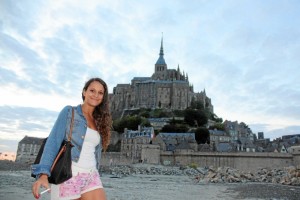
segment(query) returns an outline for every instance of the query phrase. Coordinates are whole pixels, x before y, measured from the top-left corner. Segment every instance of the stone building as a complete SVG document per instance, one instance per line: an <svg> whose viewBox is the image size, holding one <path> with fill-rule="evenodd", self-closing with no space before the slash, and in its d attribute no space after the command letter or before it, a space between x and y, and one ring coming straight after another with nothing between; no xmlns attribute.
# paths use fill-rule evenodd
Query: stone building
<svg viewBox="0 0 300 200"><path fill-rule="evenodd" d="M161 151L170 151L174 152L183 151L198 151L198 145L195 139L195 133L159 133L154 139L153 137L152 144L155 145L159 145Z"/></svg>
<svg viewBox="0 0 300 200"><path fill-rule="evenodd" d="M160 158L159 160L160 154L160 146L158 145L154 145L150 144L148 145L144 144L143 146L142 144L141 160L143 163L154 164L160 164Z"/></svg>
<svg viewBox="0 0 300 200"><path fill-rule="evenodd" d="M138 162L142 160L141 154L143 145L151 144L150 143L150 142L154 135L154 131L153 127L143 127L139 126L137 130L129 130L125 128L121 142L121 152L122 154L132 158L132 162Z"/></svg>
<svg viewBox="0 0 300 200"><path fill-rule="evenodd" d="M26 136L19 142L17 151L16 162L29 163L29 164L33 163L37 155L42 143L44 139L45 138L41 138L31 137Z"/></svg>
<svg viewBox="0 0 300 200"><path fill-rule="evenodd" d="M233 122L231 121L226 120L223 122L224 126L225 132L229 134L231 138L231 141L236 141L241 139L239 138L247 138L251 141L254 142L254 135L250 128L243 122L239 123L236 121Z"/></svg>
<svg viewBox="0 0 300 200"><path fill-rule="evenodd" d="M231 136L227 133L225 131L214 129L216 130L209 130L210 136L210 142L214 142L216 144L222 142L228 142L228 144L231 140Z"/></svg>
<svg viewBox="0 0 300 200"><path fill-rule="evenodd" d="M177 69L170 69L169 70L164 58L163 39L161 41L159 57L154 67L154 72L151 77L134 77L131 82L131 84L119 84L113 89L113 93L109 95L111 104L110 106L113 117L118 117L122 116L123 111L138 108L146 108L157 109L159 108L175 110L183 110L190 106L192 101L200 101L203 103L203 107L209 109L213 114L213 106L210 98L207 97L205 90L201 92L195 93L188 79L188 74L181 71L178 64Z"/></svg>

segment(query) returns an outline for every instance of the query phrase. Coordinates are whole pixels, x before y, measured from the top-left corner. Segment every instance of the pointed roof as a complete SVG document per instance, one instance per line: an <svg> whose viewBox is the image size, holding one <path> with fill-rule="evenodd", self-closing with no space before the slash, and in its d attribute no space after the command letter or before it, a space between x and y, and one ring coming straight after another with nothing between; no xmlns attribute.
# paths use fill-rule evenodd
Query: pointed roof
<svg viewBox="0 0 300 200"><path fill-rule="evenodd" d="M198 147L199 151L202 152L211 152L211 149L209 144L205 143L206 144L199 144Z"/></svg>
<svg viewBox="0 0 300 200"><path fill-rule="evenodd" d="M164 59L164 55L163 44L163 36L161 40L161 45L160 50L159 57L156 63L156 65L166 65L166 63Z"/></svg>

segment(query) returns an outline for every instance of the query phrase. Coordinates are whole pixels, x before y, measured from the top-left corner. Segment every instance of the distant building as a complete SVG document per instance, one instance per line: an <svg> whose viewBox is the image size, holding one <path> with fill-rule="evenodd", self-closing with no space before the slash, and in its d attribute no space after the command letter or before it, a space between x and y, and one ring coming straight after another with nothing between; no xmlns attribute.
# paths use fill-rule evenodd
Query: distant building
<svg viewBox="0 0 300 200"><path fill-rule="evenodd" d="M213 143L217 144L221 142L227 142L227 143L231 141L231 136L224 131L215 129L216 130L209 130L210 136L210 142L215 142Z"/></svg>
<svg viewBox="0 0 300 200"><path fill-rule="evenodd" d="M290 149L290 153L295 154L300 154L300 145L298 146L292 146Z"/></svg>
<svg viewBox="0 0 300 200"><path fill-rule="evenodd" d="M216 150L215 147L216 147L214 143L215 142L211 142L211 145L206 143L204 144L198 144L198 151L201 152L211 152Z"/></svg>
<svg viewBox="0 0 300 200"><path fill-rule="evenodd" d="M295 138L299 138L300 140L300 134L295 134L293 135L284 135L282 136L282 140L289 140Z"/></svg>
<svg viewBox="0 0 300 200"><path fill-rule="evenodd" d="M263 139L258 139L255 141L255 145L256 144L260 146L266 145L270 143L270 141L271 143L270 138L265 138Z"/></svg>
<svg viewBox="0 0 300 200"><path fill-rule="evenodd" d="M29 164L33 163L37 155L42 143L44 139L45 138L30 137L26 136L19 142L17 151L16 162L29 163Z"/></svg>
<svg viewBox="0 0 300 200"><path fill-rule="evenodd" d="M128 130L127 128L124 130L123 137L121 141L121 153L127 156L127 157L131 157L133 162L137 162L142 160L141 155L143 145L151 144L150 143L151 140L154 136L154 131L153 127L143 127L139 126L137 130Z"/></svg>
<svg viewBox="0 0 300 200"><path fill-rule="evenodd" d="M232 146L229 142L221 142L217 144L216 145L216 151L219 152L231 152L233 151L233 147Z"/></svg>
<svg viewBox="0 0 300 200"><path fill-rule="evenodd" d="M239 136L239 130L238 132L239 128L238 127L239 125L237 121L232 122L227 120L225 120L223 124L224 124L225 133L226 131L230 136L232 141L238 140Z"/></svg>
<svg viewBox="0 0 300 200"><path fill-rule="evenodd" d="M281 153L289 153L287 147L287 145L283 144L281 144L278 149L278 152Z"/></svg>
<svg viewBox="0 0 300 200"><path fill-rule="evenodd" d="M161 150L164 151L173 151L173 153L176 149L176 152L185 149L185 152L188 149L190 149L194 151L198 151L198 145L195 139L195 133L160 133L152 140L152 144L154 144L159 145Z"/></svg>
<svg viewBox="0 0 300 200"><path fill-rule="evenodd" d="M225 120L223 124L224 124L224 126L225 132L229 134L231 138L231 142L233 142L238 140L241 138L247 138L253 142L254 142L255 134L253 134L250 128L243 122L239 123L236 121L232 122L232 121Z"/></svg>
<svg viewBox="0 0 300 200"><path fill-rule="evenodd" d="M113 117L116 118L120 117L125 110L132 110L141 108L160 109L183 110L189 107L193 101L198 101L202 103L204 108L213 113L213 106L210 98L207 97L205 90L199 93L195 93L193 88L188 79L188 74L180 70L179 65L178 65L177 69L168 69L167 65L164 58L163 39L161 41L159 57L154 67L154 72L151 77L134 77L131 82L131 84L117 84L117 86L113 88L113 93L109 94L110 100L110 107Z"/></svg>
<svg viewBox="0 0 300 200"><path fill-rule="evenodd" d="M262 132L258 132L258 138L259 140L263 140L264 138L264 133Z"/></svg>

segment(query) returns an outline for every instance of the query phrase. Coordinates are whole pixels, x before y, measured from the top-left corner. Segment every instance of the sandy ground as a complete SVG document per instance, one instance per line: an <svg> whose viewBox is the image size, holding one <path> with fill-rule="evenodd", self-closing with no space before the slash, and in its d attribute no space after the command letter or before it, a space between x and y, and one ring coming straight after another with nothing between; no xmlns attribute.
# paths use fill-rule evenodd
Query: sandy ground
<svg viewBox="0 0 300 200"><path fill-rule="evenodd" d="M300 199L300 187L280 186L275 186L271 184L220 184L194 183L190 177L186 176L153 175L137 175L120 178L115 178L110 175L102 174L102 180L107 196L108 200L151 200L155 199L160 200L197 200L208 199L215 200L220 199L224 200L239 199L253 200L256 199L271 199L275 200L284 199ZM0 200L25 200L33 199L31 192L31 186L34 180L33 178L30 178L30 171L0 171ZM50 194L46 193L39 199L50 200Z"/></svg>

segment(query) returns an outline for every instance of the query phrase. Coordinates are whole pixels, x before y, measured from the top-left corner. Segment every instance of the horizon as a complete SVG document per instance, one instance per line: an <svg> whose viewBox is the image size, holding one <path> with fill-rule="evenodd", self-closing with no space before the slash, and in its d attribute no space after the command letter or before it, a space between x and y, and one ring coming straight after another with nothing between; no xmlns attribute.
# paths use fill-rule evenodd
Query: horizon
<svg viewBox="0 0 300 200"><path fill-rule="evenodd" d="M275 139L284 135L300 134L300 59L298 55L300 50L300 23L299 18L300 2L293 0L282 1L238 0L224 1L192 1L188 3L181 1L148 1L128 2L123 0L116 2L105 2L91 1L87 4L79 1L61 1L55 2L46 0L42 2L22 2L0 1L0 87L2 92L0 100L0 152L11 152L17 150L17 144L25 135L35 137L47 137L60 110L66 105L77 105L81 103L81 91L84 84L90 77L99 77L107 82L110 94L117 84L130 84L132 77L150 77L154 72L154 66L159 56L160 45L163 32L164 57L169 69L177 69L178 64L181 71L188 75L189 81L194 87L194 92L206 91L207 96L211 98L215 114L224 120L243 122L249 126L253 133L264 132L265 138Z"/></svg>

